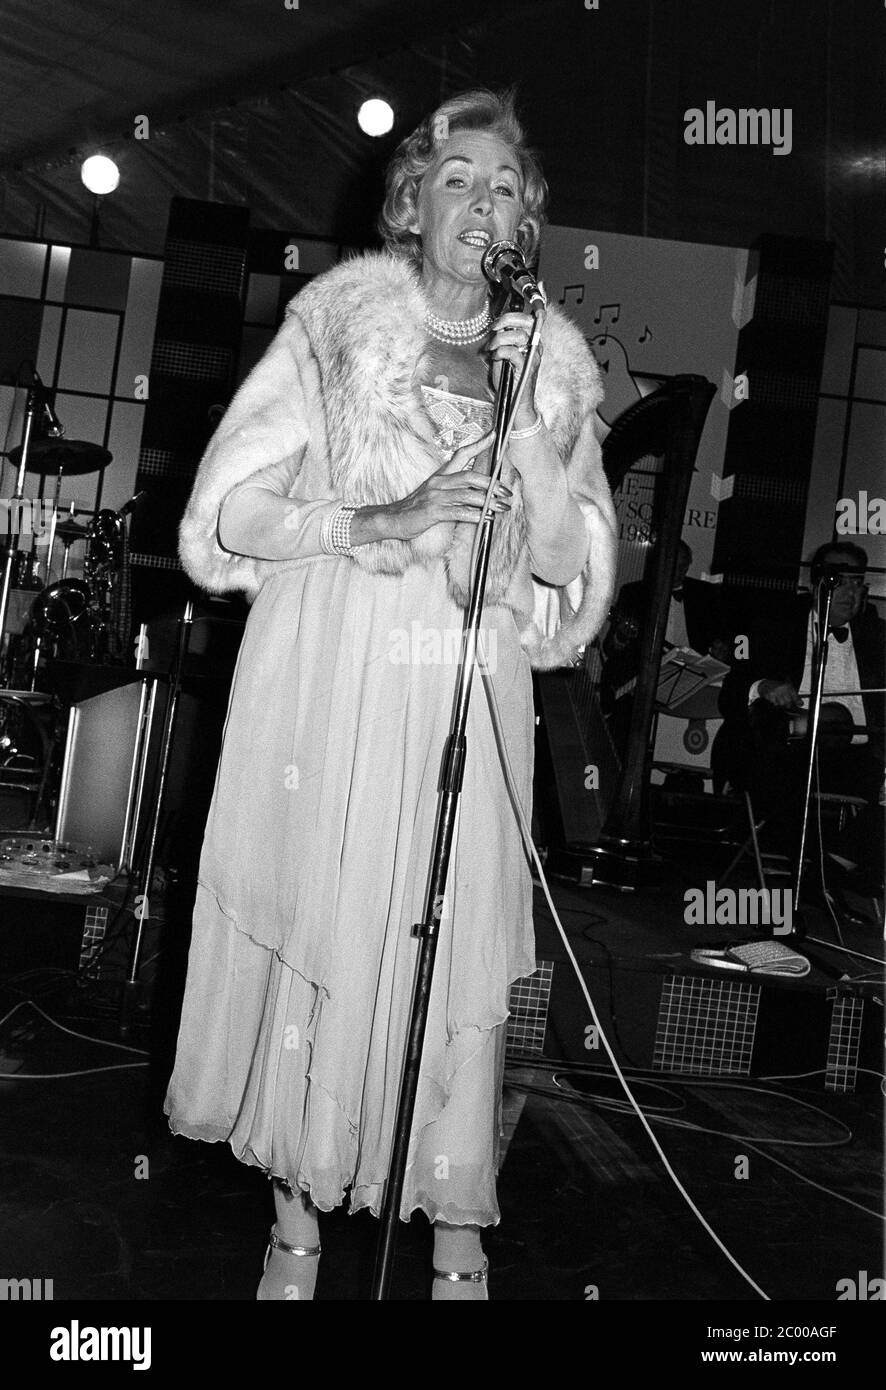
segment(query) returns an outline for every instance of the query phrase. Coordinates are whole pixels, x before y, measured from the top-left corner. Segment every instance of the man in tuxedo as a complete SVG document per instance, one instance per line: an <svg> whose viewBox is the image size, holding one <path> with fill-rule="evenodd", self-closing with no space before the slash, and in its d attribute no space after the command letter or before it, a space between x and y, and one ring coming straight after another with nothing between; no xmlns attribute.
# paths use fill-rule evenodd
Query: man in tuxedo
<svg viewBox="0 0 886 1390"><path fill-rule="evenodd" d="M826 543L817 549L810 563L812 592L782 600L769 594L755 624L748 623L749 659L735 662L724 684L721 706L725 721L715 757L732 786L749 788L757 812L766 817L776 846L792 856L798 842L808 749L802 733L812 685L813 631L823 585L832 588L819 744L820 790L861 796L867 804L830 848L833 873L847 885L869 891L882 885L882 809L878 804L884 779L884 696L861 692L884 686L884 624L867 602L867 555L861 547L848 542Z"/></svg>
<svg viewBox="0 0 886 1390"><path fill-rule="evenodd" d="M686 541L679 541L675 573L665 637L666 646L688 647L705 655L717 639L718 614L716 606L717 591L715 586L687 577L694 556ZM617 659L624 653L633 653L633 665L629 655L623 670L636 675L636 637L649 606L648 590L643 580L624 584L618 594L611 626L604 643L604 652L608 659Z"/></svg>

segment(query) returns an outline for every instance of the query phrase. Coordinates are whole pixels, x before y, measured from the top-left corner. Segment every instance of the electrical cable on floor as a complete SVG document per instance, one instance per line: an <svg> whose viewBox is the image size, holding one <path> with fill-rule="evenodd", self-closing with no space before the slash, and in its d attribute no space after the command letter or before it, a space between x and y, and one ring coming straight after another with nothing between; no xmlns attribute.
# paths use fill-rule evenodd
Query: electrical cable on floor
<svg viewBox="0 0 886 1390"><path fill-rule="evenodd" d="M527 851L537 868L545 896L568 958L574 971L595 1027L614 1070L632 1107L672 1181L696 1218L729 1262L764 1301L772 1301L732 1254L703 1215L674 1170L630 1088L597 1015L594 1004L553 902L544 872L518 792L503 733L503 725L481 635L478 631L478 641L483 661L482 674L489 701L490 712L502 757L503 767Z"/></svg>
<svg viewBox="0 0 886 1390"><path fill-rule="evenodd" d="M808 1177L773 1155L758 1147L753 1143L747 1143L748 1147L765 1159L786 1171L794 1177L820 1191L881 1221L886 1221L886 1217L882 1213L866 1207L852 1199Z"/></svg>
<svg viewBox="0 0 886 1390"><path fill-rule="evenodd" d="M706 1082L702 1083L705 1089L721 1089L736 1090L743 1094L762 1094L783 1102L787 1100L820 1116L843 1132L840 1138L832 1140L807 1140L748 1135L741 1133L723 1131L707 1126L700 1126L688 1120L672 1120L666 1122L680 1128L692 1129L718 1137L731 1139L740 1142L752 1142L802 1148L827 1148L842 1147L851 1142L854 1136L852 1130L842 1120L830 1115L818 1107L793 1096L786 1096L754 1086L739 1087L725 1083ZM624 1102L613 1098L592 1096L587 1098L601 1108L614 1109L627 1113Z"/></svg>
<svg viewBox="0 0 886 1390"><path fill-rule="evenodd" d="M22 992L16 989L17 982L28 980L35 976L54 975L61 975L72 979L77 973L68 967L59 967L45 966L31 969L3 979L0 983L0 988L13 990L17 992ZM33 984L29 987L33 988Z"/></svg>
<svg viewBox="0 0 886 1390"><path fill-rule="evenodd" d="M753 1091L778 1099L785 1099L784 1092L750 1085L740 1079L719 1081L714 1077L673 1074L647 1068L625 1066L621 1069L627 1073L636 1073L638 1081L648 1079L649 1083L668 1090L661 1084L666 1077L672 1084L687 1088L692 1087L730 1089L740 1092ZM611 1075L609 1070L598 1063L578 1062L567 1058L555 1059L528 1054L508 1063L509 1067L519 1068L524 1067L553 1070L560 1072L571 1071L602 1077ZM791 1080L826 1074L827 1068L816 1068L798 1073L773 1074L752 1078L756 1081ZM858 1066L856 1071L884 1078L885 1073L869 1068ZM830 1120L831 1116L825 1111L820 1111Z"/></svg>
<svg viewBox="0 0 886 1390"><path fill-rule="evenodd" d="M145 1068L150 1067L150 1062L144 1061L107 1065L66 1072L44 1074L12 1072L0 1072L0 1080L12 1080L16 1081L70 1079L105 1072L121 1070Z"/></svg>
<svg viewBox="0 0 886 1390"><path fill-rule="evenodd" d="M50 1016L32 1000L24 1000L17 1004L0 1019L0 1026L21 1009L29 1005L55 1028L69 1035L84 1041L134 1053L142 1057L149 1058L151 1054L146 1050L100 1038L91 1037L66 1027ZM102 1072L150 1066L149 1061L85 1068L77 1071L45 1074L10 1072L0 1072L0 1079L25 1080L39 1080L69 1078Z"/></svg>
<svg viewBox="0 0 886 1390"><path fill-rule="evenodd" d="M851 1142L854 1136L852 1131L841 1121L821 1110L794 1097L786 1097L770 1091L760 1092L780 1100L789 1099L822 1116L845 1131L845 1136L834 1140L796 1140L749 1136L739 1133L726 1132L688 1121L670 1118L657 1107L646 1106L659 1124L738 1142L781 1167L798 1179L878 1220L885 1221L886 1216L806 1176L765 1151L760 1144L819 1149L842 1147ZM601 1097L590 1096L581 1092L564 1092L553 1077L553 1083L571 1103L622 1114L630 1114L630 1108L624 1102ZM514 1089L552 1099L552 1093L542 1087L509 1079L508 1085ZM761 1088L729 1086L724 1084L724 1088L742 1091L760 1091ZM706 1088L712 1083L704 1082Z"/></svg>
<svg viewBox="0 0 886 1390"><path fill-rule="evenodd" d="M826 1074L826 1068L817 1068L810 1071L798 1073L770 1075L758 1078L762 1080L802 1079L811 1076ZM860 1066L853 1069L857 1072L868 1074L883 1078L885 1073L869 1068Z"/></svg>

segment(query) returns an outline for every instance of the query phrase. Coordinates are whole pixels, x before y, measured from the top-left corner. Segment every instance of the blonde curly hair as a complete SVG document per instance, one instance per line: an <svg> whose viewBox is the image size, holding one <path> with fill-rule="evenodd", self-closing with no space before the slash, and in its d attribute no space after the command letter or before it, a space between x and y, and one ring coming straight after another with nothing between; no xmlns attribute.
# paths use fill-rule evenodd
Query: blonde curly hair
<svg viewBox="0 0 886 1390"><path fill-rule="evenodd" d="M548 198L548 189L537 154L526 143L523 128L516 114L514 89L495 92L485 88L477 88L451 97L424 119L414 131L400 142L386 170L386 194L378 220L378 229L388 249L400 257L412 260L420 269L423 255L420 235L409 230L409 224L415 221L419 191L423 177L436 157L438 145L456 131L482 131L496 136L513 150L521 173L521 216L514 237L530 265L537 256Z"/></svg>

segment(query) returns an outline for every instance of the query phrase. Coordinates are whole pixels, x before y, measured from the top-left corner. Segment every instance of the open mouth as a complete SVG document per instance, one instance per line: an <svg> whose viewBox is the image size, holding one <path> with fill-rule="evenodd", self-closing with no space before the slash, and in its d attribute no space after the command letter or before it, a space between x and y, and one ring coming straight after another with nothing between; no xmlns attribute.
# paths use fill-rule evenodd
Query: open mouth
<svg viewBox="0 0 886 1390"><path fill-rule="evenodd" d="M464 244L482 251L488 247L492 240L491 236L488 232L480 230L469 230L458 235L457 239Z"/></svg>

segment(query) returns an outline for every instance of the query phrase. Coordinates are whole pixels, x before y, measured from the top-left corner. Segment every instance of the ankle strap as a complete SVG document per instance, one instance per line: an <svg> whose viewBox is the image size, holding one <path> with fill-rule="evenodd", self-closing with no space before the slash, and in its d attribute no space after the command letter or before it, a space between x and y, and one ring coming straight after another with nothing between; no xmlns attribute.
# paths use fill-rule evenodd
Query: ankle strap
<svg viewBox="0 0 886 1390"><path fill-rule="evenodd" d="M318 1256L321 1252L321 1246L318 1244L312 1247L293 1245L284 1241L277 1235L276 1230L272 1227L269 1238L269 1243L271 1247L279 1249L286 1253L302 1257Z"/></svg>
<svg viewBox="0 0 886 1390"><path fill-rule="evenodd" d="M440 1278L450 1282L464 1282L481 1283L486 1282L488 1274L488 1260L484 1258L484 1264L482 1269L467 1273L448 1271L443 1271L433 1268L434 1278Z"/></svg>

